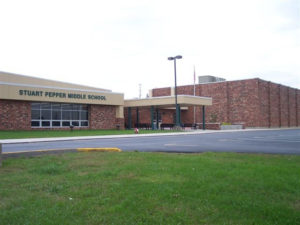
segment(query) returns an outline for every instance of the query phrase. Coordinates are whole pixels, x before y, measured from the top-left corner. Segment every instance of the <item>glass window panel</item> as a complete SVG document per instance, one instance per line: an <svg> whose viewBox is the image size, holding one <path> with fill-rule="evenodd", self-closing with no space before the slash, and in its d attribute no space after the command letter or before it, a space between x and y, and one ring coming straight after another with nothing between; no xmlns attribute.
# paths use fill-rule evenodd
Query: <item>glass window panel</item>
<svg viewBox="0 0 300 225"><path fill-rule="evenodd" d="M77 126L88 127L89 123L88 122L88 105L74 104L47 103L43 102L44 103L31 103L31 115L32 119L31 123L32 127L59 127L63 126L64 127L68 127L72 124L73 126Z"/></svg>
<svg viewBox="0 0 300 225"><path fill-rule="evenodd" d="M41 110L41 119L44 120L50 120L51 118L51 110Z"/></svg>
<svg viewBox="0 0 300 225"><path fill-rule="evenodd" d="M31 103L31 109L40 109L40 103Z"/></svg>
<svg viewBox="0 0 300 225"><path fill-rule="evenodd" d="M50 127L50 121L42 121L42 127Z"/></svg>
<svg viewBox="0 0 300 225"><path fill-rule="evenodd" d="M65 120L71 120L71 112L73 111L62 111L62 119Z"/></svg>
<svg viewBox="0 0 300 225"><path fill-rule="evenodd" d="M41 109L51 109L51 103L41 103Z"/></svg>
<svg viewBox="0 0 300 225"><path fill-rule="evenodd" d="M88 112L84 111L81 111L80 115L81 114L80 116L82 117L79 119L84 120L88 120Z"/></svg>
<svg viewBox="0 0 300 225"><path fill-rule="evenodd" d="M61 111L52 111L52 120L61 120Z"/></svg>
<svg viewBox="0 0 300 225"><path fill-rule="evenodd" d="M61 122L59 121L52 121L52 127L60 127Z"/></svg>
<svg viewBox="0 0 300 225"><path fill-rule="evenodd" d="M72 121L72 125L75 126L79 126L79 121Z"/></svg>
<svg viewBox="0 0 300 225"><path fill-rule="evenodd" d="M63 121L62 124L62 126L70 126L70 121Z"/></svg>
<svg viewBox="0 0 300 225"><path fill-rule="evenodd" d="M88 125L88 121L81 121L81 126L83 127L87 127Z"/></svg>
<svg viewBox="0 0 300 225"><path fill-rule="evenodd" d="M31 126L34 127L39 127L40 126L40 122L38 121L31 121Z"/></svg>
<svg viewBox="0 0 300 225"><path fill-rule="evenodd" d="M79 110L81 105L77 104L73 104L73 110Z"/></svg>
<svg viewBox="0 0 300 225"><path fill-rule="evenodd" d="M72 114L72 120L79 120L79 111L73 111Z"/></svg>
<svg viewBox="0 0 300 225"><path fill-rule="evenodd" d="M52 109L55 110L61 110L61 104L54 103L53 105L52 103Z"/></svg>
<svg viewBox="0 0 300 225"><path fill-rule="evenodd" d="M72 110L72 105L70 104L62 104L62 110Z"/></svg>
<svg viewBox="0 0 300 225"><path fill-rule="evenodd" d="M81 105L81 110L86 110L87 112L88 108L88 105Z"/></svg>
<svg viewBox="0 0 300 225"><path fill-rule="evenodd" d="M34 120L39 120L40 118L40 110L31 110L31 119Z"/></svg>

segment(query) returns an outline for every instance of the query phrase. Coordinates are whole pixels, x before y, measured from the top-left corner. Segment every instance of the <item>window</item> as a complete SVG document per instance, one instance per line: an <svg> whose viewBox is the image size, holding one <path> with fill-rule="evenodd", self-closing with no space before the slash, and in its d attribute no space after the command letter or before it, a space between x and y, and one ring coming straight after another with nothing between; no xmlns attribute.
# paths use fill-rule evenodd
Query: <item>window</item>
<svg viewBox="0 0 300 225"><path fill-rule="evenodd" d="M56 127L54 128L61 127L68 127L71 125L78 127L89 127L88 116L88 105L74 104L70 104L48 103L38 103L34 102L36 103L31 103L31 127L35 128L42 127Z"/></svg>
<svg viewBox="0 0 300 225"><path fill-rule="evenodd" d="M52 127L60 127L61 126L61 122L59 121L52 121Z"/></svg>
<svg viewBox="0 0 300 225"><path fill-rule="evenodd" d="M70 125L70 121L63 121L62 124L63 127L67 127L65 126L69 127Z"/></svg>
<svg viewBox="0 0 300 225"><path fill-rule="evenodd" d="M32 127L39 127L40 126L40 122L38 121L32 121L31 124Z"/></svg>
<svg viewBox="0 0 300 225"><path fill-rule="evenodd" d="M36 110L32 109L31 114L32 121L34 119L35 120L39 120L40 118L40 110Z"/></svg>

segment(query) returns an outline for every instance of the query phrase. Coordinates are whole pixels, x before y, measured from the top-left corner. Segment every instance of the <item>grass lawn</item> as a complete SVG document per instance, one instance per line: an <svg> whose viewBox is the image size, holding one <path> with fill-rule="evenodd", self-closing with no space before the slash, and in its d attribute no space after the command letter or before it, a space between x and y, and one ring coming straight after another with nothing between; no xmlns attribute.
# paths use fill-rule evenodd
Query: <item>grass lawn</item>
<svg viewBox="0 0 300 225"><path fill-rule="evenodd" d="M88 136L109 135L131 134L134 134L134 130L72 130L74 131L66 130L43 130L21 131L1 131L0 129L0 139L12 139L29 138L62 137L84 136ZM177 132L181 132L180 131L170 130L146 130L140 129L140 134L155 133Z"/></svg>
<svg viewBox="0 0 300 225"><path fill-rule="evenodd" d="M295 225L300 223L300 156L258 155L227 153L181 154L147 153L136 152L110 153L91 152L89 153L70 153L28 158L11 158L3 161L3 166L0 170L0 224L6 225L11 224L77 224L121 224L231 224L260 224L264 225L285 224Z"/></svg>

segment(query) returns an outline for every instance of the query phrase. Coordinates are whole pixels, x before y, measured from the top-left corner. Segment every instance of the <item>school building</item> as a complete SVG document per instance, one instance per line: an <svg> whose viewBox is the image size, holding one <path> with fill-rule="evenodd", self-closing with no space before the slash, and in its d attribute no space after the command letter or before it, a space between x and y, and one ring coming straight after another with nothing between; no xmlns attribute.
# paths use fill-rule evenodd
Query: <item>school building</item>
<svg viewBox="0 0 300 225"><path fill-rule="evenodd" d="M174 88L170 87L152 89L149 93L149 98L125 100L123 93L115 93L110 90L69 83L50 80L4 72L0 72L0 130L66 129L74 128L79 129L120 129L137 127L148 129L157 129L174 128L176 112ZM209 77L199 77L199 84L193 85L177 86L178 115L181 126L195 128L220 129L221 123L234 124L242 124L245 128L258 127L299 127L300 115L300 90L256 78L252 79L233 81L225 81L223 78Z"/></svg>

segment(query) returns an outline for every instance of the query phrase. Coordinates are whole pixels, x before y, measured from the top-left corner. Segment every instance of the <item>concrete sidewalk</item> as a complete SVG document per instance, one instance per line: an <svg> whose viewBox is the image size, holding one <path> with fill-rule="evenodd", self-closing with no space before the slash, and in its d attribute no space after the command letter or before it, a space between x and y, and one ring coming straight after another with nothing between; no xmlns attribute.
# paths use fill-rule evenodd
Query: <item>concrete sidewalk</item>
<svg viewBox="0 0 300 225"><path fill-rule="evenodd" d="M275 130L296 129L300 129L298 128L276 128L272 129L270 128L268 129L255 129L223 130L188 130L183 132L167 133L161 133L145 134L113 135L89 136L64 137L44 138L37 138L15 139L6 139L0 140L0 144L10 144L23 143L44 142L64 141L77 140L82 140L103 139L125 138L142 137L164 136L173 136L180 135L180 136L184 135L205 134L214 133L241 132L262 131Z"/></svg>

